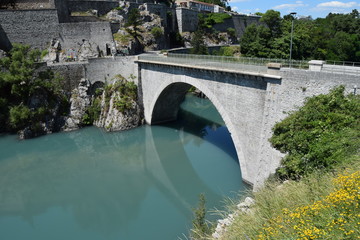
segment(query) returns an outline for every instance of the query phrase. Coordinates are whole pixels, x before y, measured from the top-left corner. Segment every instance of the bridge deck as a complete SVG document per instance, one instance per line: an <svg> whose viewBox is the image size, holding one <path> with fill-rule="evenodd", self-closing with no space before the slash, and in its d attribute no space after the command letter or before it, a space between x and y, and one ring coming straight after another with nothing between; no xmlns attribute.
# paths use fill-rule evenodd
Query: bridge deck
<svg viewBox="0 0 360 240"><path fill-rule="evenodd" d="M201 60L194 58L181 58L177 57L167 56L152 54L144 54L139 56L137 62L142 63L150 63L162 65L173 66L195 69L203 70L216 71L247 75L268 78L277 79L281 79L281 76L277 75L268 74L267 71L268 71L267 66L246 64L232 61L224 62L226 61L219 61L210 58L205 60Z"/></svg>

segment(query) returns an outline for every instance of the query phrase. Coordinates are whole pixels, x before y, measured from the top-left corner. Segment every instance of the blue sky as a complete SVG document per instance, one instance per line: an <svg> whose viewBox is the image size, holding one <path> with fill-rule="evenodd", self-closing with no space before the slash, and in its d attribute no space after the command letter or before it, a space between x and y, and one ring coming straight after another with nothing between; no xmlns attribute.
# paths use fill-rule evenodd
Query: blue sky
<svg viewBox="0 0 360 240"><path fill-rule="evenodd" d="M335 13L348 13L352 11L352 9L358 9L360 13L360 1L338 1L316 0L303 0L301 1L293 0L288 1L282 0L233 0L228 0L229 5L231 6L233 10L242 13L246 13L265 12L270 9L276 10L280 12L282 16L290 13L291 12L296 12L302 16L312 16L314 19L320 17L326 17L330 12Z"/></svg>

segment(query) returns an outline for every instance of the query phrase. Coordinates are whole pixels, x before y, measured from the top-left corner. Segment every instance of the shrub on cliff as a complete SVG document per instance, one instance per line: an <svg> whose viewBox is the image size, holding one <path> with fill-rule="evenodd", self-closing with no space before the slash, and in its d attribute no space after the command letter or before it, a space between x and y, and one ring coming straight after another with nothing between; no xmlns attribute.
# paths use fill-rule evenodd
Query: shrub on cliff
<svg viewBox="0 0 360 240"><path fill-rule="evenodd" d="M60 78L56 77L52 71L44 69L40 69L41 65L39 63L41 52L38 50L34 50L27 46L18 44L14 44L13 49L9 52L7 57L0 59L0 67L2 70L0 73L0 124L5 129L0 129L3 130L17 131L22 129L27 126L31 127L37 125L40 121L45 122L45 115L52 115L51 110L56 109L63 112L66 102L60 84Z"/></svg>
<svg viewBox="0 0 360 240"><path fill-rule="evenodd" d="M274 133L270 140L271 144L277 149L287 155L283 158L281 167L277 171L276 175L282 179L298 179L302 176L318 169L329 169L345 159L349 155L359 150L360 146L360 95L344 95L344 87L340 86L330 91L330 94L323 94L307 99L304 105L297 111L292 113L280 123L277 123L273 129Z"/></svg>

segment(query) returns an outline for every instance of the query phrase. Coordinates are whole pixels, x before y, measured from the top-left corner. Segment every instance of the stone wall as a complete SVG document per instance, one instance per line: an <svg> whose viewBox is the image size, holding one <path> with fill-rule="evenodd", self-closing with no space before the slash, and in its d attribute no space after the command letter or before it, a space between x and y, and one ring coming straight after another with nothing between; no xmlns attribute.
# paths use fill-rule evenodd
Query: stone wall
<svg viewBox="0 0 360 240"><path fill-rule="evenodd" d="M90 44L95 44L100 48L98 49L106 55L106 44L112 44L113 38L109 22L80 22L78 23L61 23L59 26L59 38L62 48L65 52L69 49L73 49L77 52L82 44L84 39L90 42Z"/></svg>
<svg viewBox="0 0 360 240"><path fill-rule="evenodd" d="M47 9L45 10L0 10L0 22L4 32L6 33L6 37L10 40L11 43L17 43L28 44L36 48L44 49L48 47L50 41L54 38L58 36L58 19L57 10L53 9Z"/></svg>
<svg viewBox="0 0 360 240"><path fill-rule="evenodd" d="M240 37L244 34L246 27L252 24L260 24L260 17L256 16L239 15L235 15L231 17L233 18L226 19L223 23L216 24L212 27L218 31L222 32L226 32L228 28L234 28L236 33L236 37Z"/></svg>
<svg viewBox="0 0 360 240"><path fill-rule="evenodd" d="M198 23L198 16L199 12L194 10L183 8L176 8L177 23L178 27L180 33L185 32L191 32L196 31Z"/></svg>
<svg viewBox="0 0 360 240"><path fill-rule="evenodd" d="M252 24L261 24L260 21L261 17L257 16L238 15L235 15L232 17L234 26L233 28L235 28L237 37L241 37L244 34L246 27Z"/></svg>
<svg viewBox="0 0 360 240"><path fill-rule="evenodd" d="M88 63L66 63L62 64L56 64L48 66L48 68L52 70L61 77L63 78L63 88L68 94L79 85L80 80L85 77L85 67Z"/></svg>
<svg viewBox="0 0 360 240"><path fill-rule="evenodd" d="M261 17L257 16L239 15L233 15L232 18L226 19L223 23L215 24L212 29L222 32L226 32L228 28L235 28L237 37L241 37L243 34L247 26L254 23L256 24L260 24L259 21ZM176 8L176 12L178 24L178 28L180 33L185 32L193 32L197 30L198 16L199 12L197 11L185 8Z"/></svg>
<svg viewBox="0 0 360 240"><path fill-rule="evenodd" d="M159 15L162 20L162 25L166 27L167 25L167 6L162 4L145 3L144 6L145 6L145 10L149 12L150 13L154 14Z"/></svg>
<svg viewBox="0 0 360 240"><path fill-rule="evenodd" d="M90 59L88 65L86 65L86 77L92 84L98 81L110 83L112 78L116 75L119 74L128 79L129 79L131 75L135 77L134 81L137 85L138 81L138 70L137 65L138 64L134 63L135 56L121 56L113 58L106 58Z"/></svg>

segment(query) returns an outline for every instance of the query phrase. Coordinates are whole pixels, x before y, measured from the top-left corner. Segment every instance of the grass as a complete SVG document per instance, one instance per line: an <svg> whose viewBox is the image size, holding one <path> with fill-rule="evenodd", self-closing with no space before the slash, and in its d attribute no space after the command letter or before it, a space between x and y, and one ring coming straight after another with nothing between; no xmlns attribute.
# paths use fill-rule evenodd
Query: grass
<svg viewBox="0 0 360 240"><path fill-rule="evenodd" d="M129 43L133 38L130 34L128 34L124 35L119 33L115 33L114 35L113 33L114 40L118 42L122 45L128 45Z"/></svg>
<svg viewBox="0 0 360 240"><path fill-rule="evenodd" d="M360 196L359 192L360 188L360 157L358 156L350 160L349 163L338 167L332 172L325 173L321 172L315 172L299 181L289 181L282 184L275 182L268 182L263 188L256 192L250 193L256 202L252 210L252 214L239 214L223 236L222 239L315 239L359 239L360 233ZM228 206L229 209L235 209L235 206Z"/></svg>

